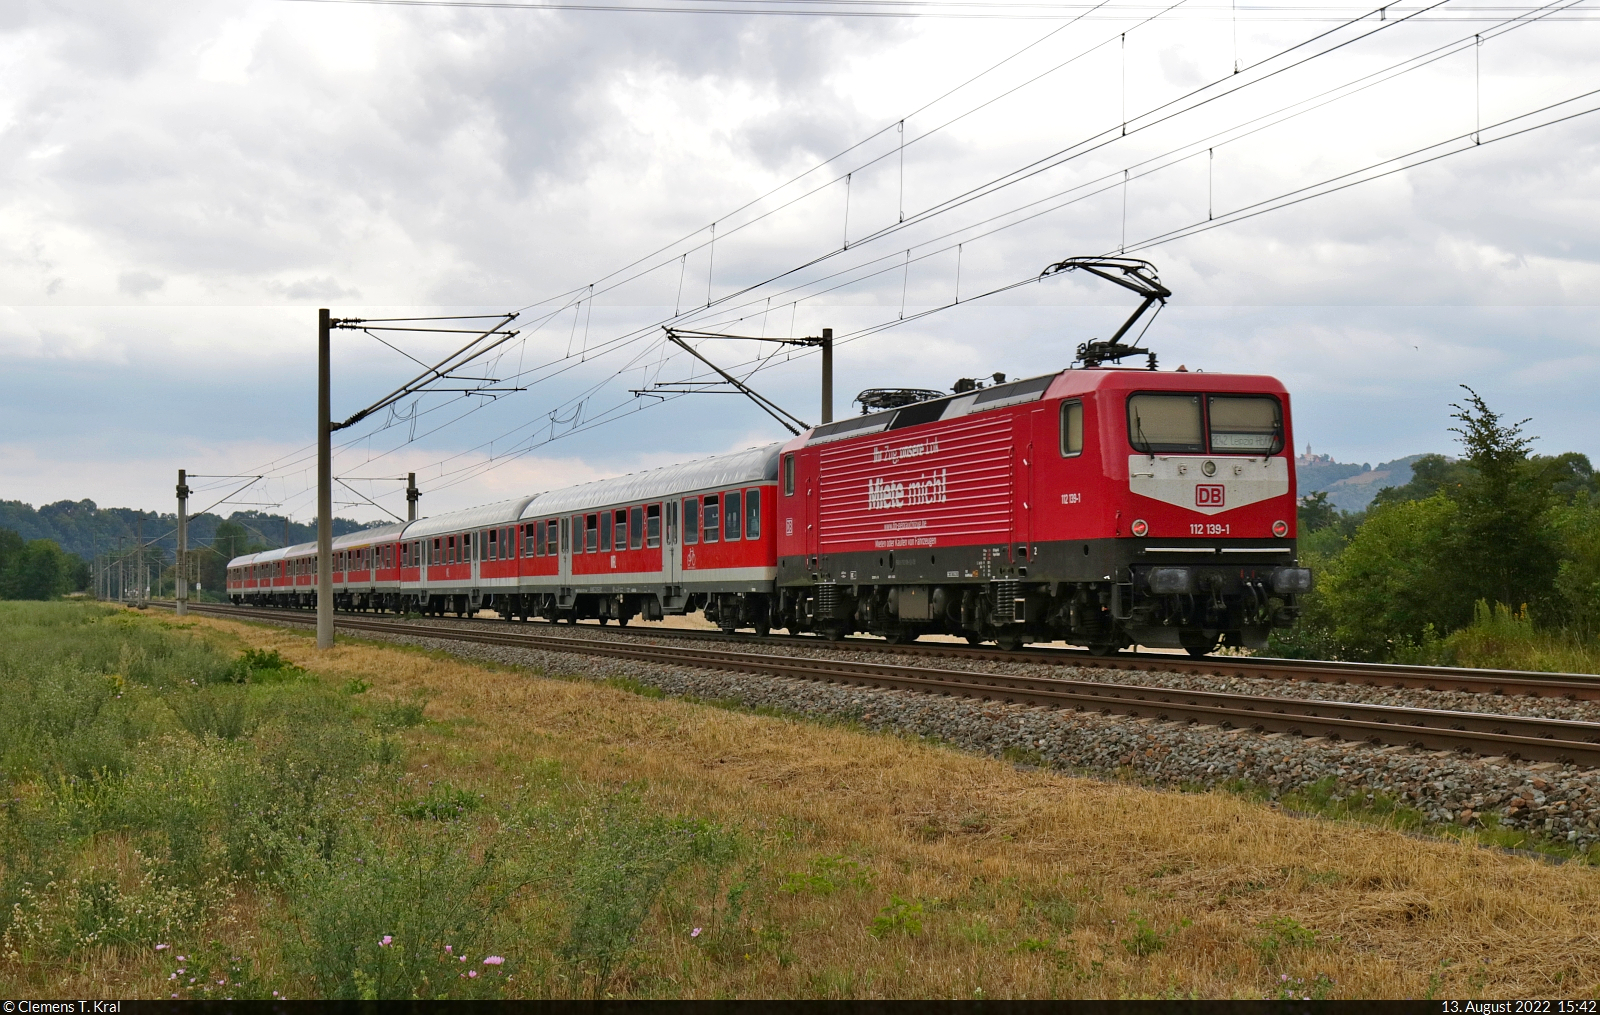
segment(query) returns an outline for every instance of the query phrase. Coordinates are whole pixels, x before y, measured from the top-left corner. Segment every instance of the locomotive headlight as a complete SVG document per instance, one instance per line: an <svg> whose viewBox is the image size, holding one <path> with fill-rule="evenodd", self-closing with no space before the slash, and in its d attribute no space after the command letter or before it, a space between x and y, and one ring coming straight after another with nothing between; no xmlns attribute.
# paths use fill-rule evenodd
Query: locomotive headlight
<svg viewBox="0 0 1600 1015"><path fill-rule="evenodd" d="M1286 521L1282 520L1276 520L1272 526L1272 532L1275 537L1282 538L1287 536L1289 527Z"/></svg>
<svg viewBox="0 0 1600 1015"><path fill-rule="evenodd" d="M1143 537L1148 534L1149 528L1147 522L1143 519L1136 519L1132 524L1130 528L1132 534L1136 537Z"/></svg>
<svg viewBox="0 0 1600 1015"><path fill-rule="evenodd" d="M1279 594L1306 593L1310 591L1312 586L1312 574L1309 568L1278 568L1272 578L1273 591Z"/></svg>
<svg viewBox="0 0 1600 1015"><path fill-rule="evenodd" d="M1216 474L1217 468L1215 462L1207 460L1202 465L1202 471L1207 477L1211 477Z"/></svg>

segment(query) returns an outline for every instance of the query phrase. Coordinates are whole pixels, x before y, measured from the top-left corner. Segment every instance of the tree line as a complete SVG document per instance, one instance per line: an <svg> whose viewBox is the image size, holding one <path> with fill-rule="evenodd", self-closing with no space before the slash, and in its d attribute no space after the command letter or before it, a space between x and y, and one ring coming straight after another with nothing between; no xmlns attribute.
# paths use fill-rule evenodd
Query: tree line
<svg viewBox="0 0 1600 1015"><path fill-rule="evenodd" d="M1444 661L1451 636L1500 617L1515 618L1526 631L1585 644L1592 643L1600 620L1600 480L1585 454L1536 455L1523 428L1532 420L1507 421L1469 387L1464 401L1452 405L1453 432L1464 450L1459 460L1429 454L1416 462L1410 483L1381 490L1367 510L1354 513L1336 511L1322 492L1303 497L1299 511L1301 559L1314 569L1316 582L1297 627L1276 637L1274 651L1292 656L1377 661Z"/></svg>

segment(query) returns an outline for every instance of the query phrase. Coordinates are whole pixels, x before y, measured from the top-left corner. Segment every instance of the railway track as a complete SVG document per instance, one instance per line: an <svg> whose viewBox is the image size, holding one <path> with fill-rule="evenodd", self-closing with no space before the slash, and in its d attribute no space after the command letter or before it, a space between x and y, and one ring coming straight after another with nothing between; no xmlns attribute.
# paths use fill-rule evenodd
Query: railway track
<svg viewBox="0 0 1600 1015"><path fill-rule="evenodd" d="M849 638L837 643L810 637L792 641L806 646L943 658L958 658L1010 663L1021 662L1130 671L1156 670L1212 676L1236 676L1339 685L1350 684L1401 689L1557 698L1572 700L1600 700L1600 677L1588 674L1538 673L1525 671L1229 656L1192 657L1153 653L1127 653L1100 657L1076 648L1038 648L1010 651L944 643L917 643L898 645L875 639ZM627 633L685 641L758 646L771 643L773 637L665 628L633 629ZM281 617L298 615L291 610L206 604L190 608L245 617ZM445 621L467 627L498 627L510 630L527 630L524 625L509 626L502 621L463 618ZM602 632L618 630L585 625L575 630ZM343 626L354 615L340 613L336 623Z"/></svg>
<svg viewBox="0 0 1600 1015"><path fill-rule="evenodd" d="M1242 729L1533 760L1600 766L1600 723L1520 716L1192 690L1056 678L1029 677L839 659L792 656L685 645L655 645L629 640L586 637L576 646L572 637L546 635L488 624L465 624L442 629L343 613L335 625L348 632L445 639L471 643L607 657L659 665L712 669L1122 715L1165 722L1197 723ZM205 605L194 611L311 626L314 614ZM1016 661L1016 653L993 653L994 658ZM1156 657L1164 667L1171 657Z"/></svg>

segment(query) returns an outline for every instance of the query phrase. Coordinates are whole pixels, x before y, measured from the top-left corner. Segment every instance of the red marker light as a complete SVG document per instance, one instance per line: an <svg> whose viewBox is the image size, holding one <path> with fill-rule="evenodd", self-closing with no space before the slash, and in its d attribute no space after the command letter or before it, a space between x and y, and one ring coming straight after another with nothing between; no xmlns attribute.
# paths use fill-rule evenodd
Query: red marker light
<svg viewBox="0 0 1600 1015"><path fill-rule="evenodd" d="M1147 535L1149 528L1147 522L1142 519L1136 519L1131 526L1131 532L1136 537L1143 537Z"/></svg>
<svg viewBox="0 0 1600 1015"><path fill-rule="evenodd" d="M1281 538L1285 537L1290 529L1284 520L1276 520L1272 526L1272 532L1274 536Z"/></svg>

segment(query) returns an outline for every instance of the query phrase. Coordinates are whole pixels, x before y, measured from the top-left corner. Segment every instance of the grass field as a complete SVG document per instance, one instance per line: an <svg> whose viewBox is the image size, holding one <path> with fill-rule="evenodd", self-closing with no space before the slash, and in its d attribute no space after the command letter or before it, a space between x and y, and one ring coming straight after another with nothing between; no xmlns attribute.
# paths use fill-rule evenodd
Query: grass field
<svg viewBox="0 0 1600 1015"><path fill-rule="evenodd" d="M1294 818L1234 794L1168 792L1037 771L897 737L638 694L628 685L545 679L396 647L349 643L319 656L304 633L194 617L185 622L76 604L0 604L0 771L6 781L0 864L0 986L8 997L986 997L1582 997L1600 993L1600 873L1352 823Z"/></svg>

